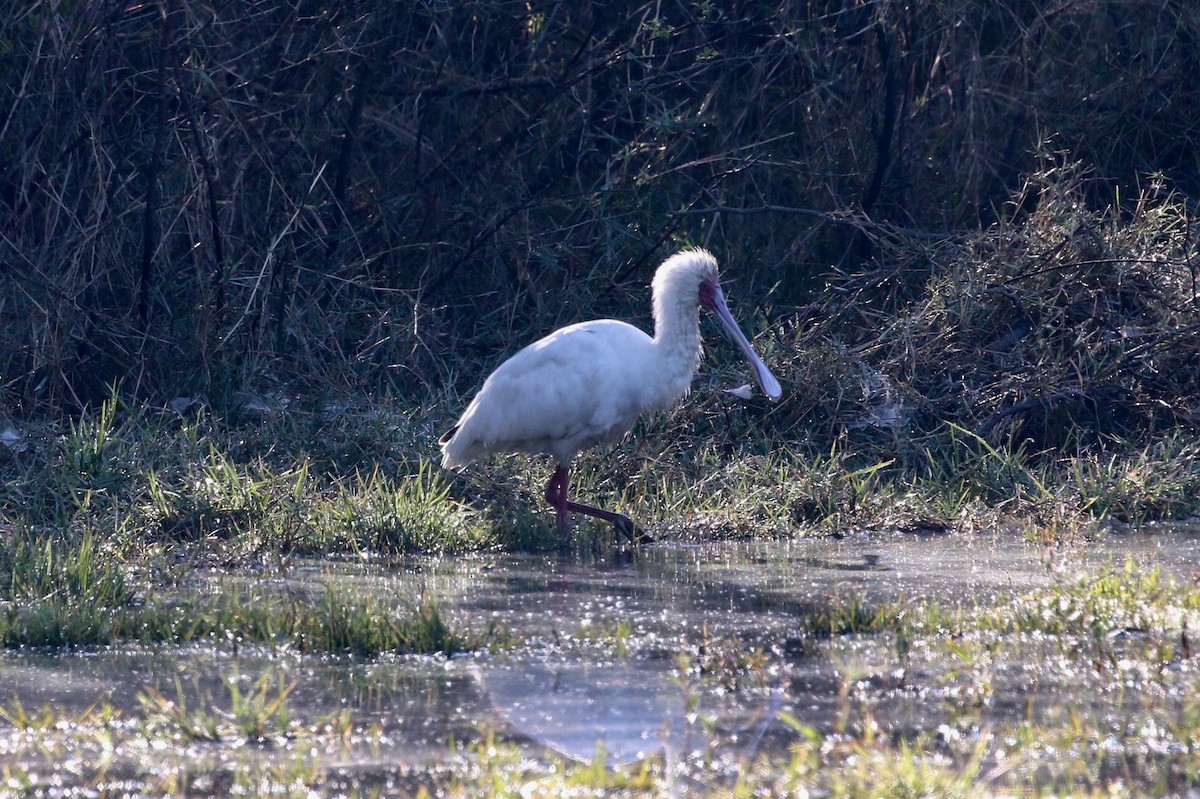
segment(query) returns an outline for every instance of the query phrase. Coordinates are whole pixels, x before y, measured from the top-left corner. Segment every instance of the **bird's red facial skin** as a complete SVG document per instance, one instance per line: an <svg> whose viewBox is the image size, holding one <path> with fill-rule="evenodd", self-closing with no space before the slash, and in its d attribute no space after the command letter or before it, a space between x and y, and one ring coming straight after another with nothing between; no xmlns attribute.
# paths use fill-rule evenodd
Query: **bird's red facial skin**
<svg viewBox="0 0 1200 799"><path fill-rule="evenodd" d="M714 308L715 304L716 288L713 281L705 280L700 283L699 290L699 304L710 309Z"/></svg>

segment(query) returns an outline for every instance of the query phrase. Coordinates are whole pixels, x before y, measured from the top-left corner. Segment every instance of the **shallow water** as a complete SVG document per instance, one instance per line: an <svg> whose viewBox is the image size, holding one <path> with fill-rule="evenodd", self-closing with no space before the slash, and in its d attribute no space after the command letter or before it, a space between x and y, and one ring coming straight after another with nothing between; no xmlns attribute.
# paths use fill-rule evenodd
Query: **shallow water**
<svg viewBox="0 0 1200 799"><path fill-rule="evenodd" d="M74 653L8 652L0 656L0 697L29 711L50 705L62 719L81 718L88 709L106 701L130 724L145 715L144 697L153 693L191 707L228 705L228 679L248 690L261 675L293 688L287 703L297 722L316 730L340 713L350 714L347 733L260 747L214 743L173 753L173 766L155 766L154 745L114 747L92 733L70 744L76 760L68 767L52 747L30 747L16 730L0 741L0 769L13 765L63 787L95 785L100 773L140 786L164 768L207 773L211 792L248 757L269 760L302 745L330 783L409 791L427 770L457 758L449 741L472 741L491 728L537 755L549 752L584 761L598 754L623 763L660 751L675 759L699 753L739 755L773 751L794 740L783 714L825 734L852 723L869 709L873 723L902 735L944 728L973 682L945 676L956 667L945 652L887 634L824 637L811 633L811 619L847 605L906 607L932 601L945 608L981 607L1110 564L1132 561L1192 580L1200 568L1200 532L1178 527L1109 536L1083 546L1043 552L1013 536L894 536L812 540L659 544L605 560L507 554L414 560L398 567L307 562L294 565L271 587L291 593L327 591L419 599L432 595L450 622L480 631L490 625L507 632L502 647L452 658L388 656L371 661L214 647L160 648L127 647ZM983 713L992 719L1027 717L1035 700L1040 712L1129 712L1104 694L1106 676L1082 672L1062 658L1062 642L1030 639L1027 658L991 671ZM261 575L199 575L198 590L220 590L239 580L263 581ZM1177 690L1159 678L1159 692Z"/></svg>

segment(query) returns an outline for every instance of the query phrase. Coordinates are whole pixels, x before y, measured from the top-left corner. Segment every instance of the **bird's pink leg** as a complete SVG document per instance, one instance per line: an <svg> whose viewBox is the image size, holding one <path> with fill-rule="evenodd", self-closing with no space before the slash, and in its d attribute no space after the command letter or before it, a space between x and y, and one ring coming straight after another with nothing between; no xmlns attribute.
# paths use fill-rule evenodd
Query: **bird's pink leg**
<svg viewBox="0 0 1200 799"><path fill-rule="evenodd" d="M569 474L568 467L559 465L546 485L545 500L556 509L556 525L560 535L567 535L573 530L569 513L580 513L607 521L613 525L616 531L630 539L631 543L638 543L646 536L626 515L568 500Z"/></svg>
<svg viewBox="0 0 1200 799"><path fill-rule="evenodd" d="M559 535L566 536L571 532L572 526L568 508L567 493L569 478L568 467L558 466L548 482L545 492L545 500L556 509L556 525Z"/></svg>

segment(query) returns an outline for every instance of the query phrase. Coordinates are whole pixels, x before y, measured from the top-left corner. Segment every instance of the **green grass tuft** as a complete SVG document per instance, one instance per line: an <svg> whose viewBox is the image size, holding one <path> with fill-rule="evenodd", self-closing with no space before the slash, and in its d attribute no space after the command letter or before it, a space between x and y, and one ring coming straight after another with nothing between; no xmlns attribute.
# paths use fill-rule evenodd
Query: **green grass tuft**
<svg viewBox="0 0 1200 799"><path fill-rule="evenodd" d="M9 647L82 647L132 641L181 644L195 642L259 644L311 652L373 656L386 652L449 654L481 645L488 632L477 635L456 630L442 618L434 601L426 597L416 609L388 604L373 598L344 598L330 585L320 598L292 597L232 585L213 595L181 596L158 592L152 585L135 585L124 575L125 566L100 552L93 537L76 542L54 539L43 541L24 536L0 546L0 576L4 609L0 617L0 644Z"/></svg>
<svg viewBox="0 0 1200 799"><path fill-rule="evenodd" d="M495 537L479 514L452 497L448 483L428 462L422 461L416 474L398 483L376 471L366 480L356 479L352 484L340 483L309 512L295 539L289 542L296 549L315 553L336 551L367 552L385 555L395 555L416 552L457 552L483 549L495 544Z"/></svg>

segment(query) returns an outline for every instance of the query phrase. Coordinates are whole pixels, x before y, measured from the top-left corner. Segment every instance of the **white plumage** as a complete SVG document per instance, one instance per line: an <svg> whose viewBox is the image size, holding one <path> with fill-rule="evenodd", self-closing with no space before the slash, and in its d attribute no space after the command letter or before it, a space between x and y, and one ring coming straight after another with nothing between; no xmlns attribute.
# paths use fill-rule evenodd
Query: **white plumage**
<svg viewBox="0 0 1200 799"><path fill-rule="evenodd" d="M585 448L618 442L631 430L641 413L673 406L687 391L700 359L699 306L711 308L748 358L762 391L774 401L782 395L779 384L755 352L730 315L720 287L716 260L704 250L685 250L664 261L653 279L654 338L624 322L604 319L576 324L560 329L517 352L491 374L452 430L440 438L444 468L461 468L474 460L499 452L519 452L552 456L558 466L546 489L546 499L556 508L559 531L569 532L571 511L609 520L624 534L632 537L635 527L625 515L568 501L568 467L575 456Z"/></svg>

